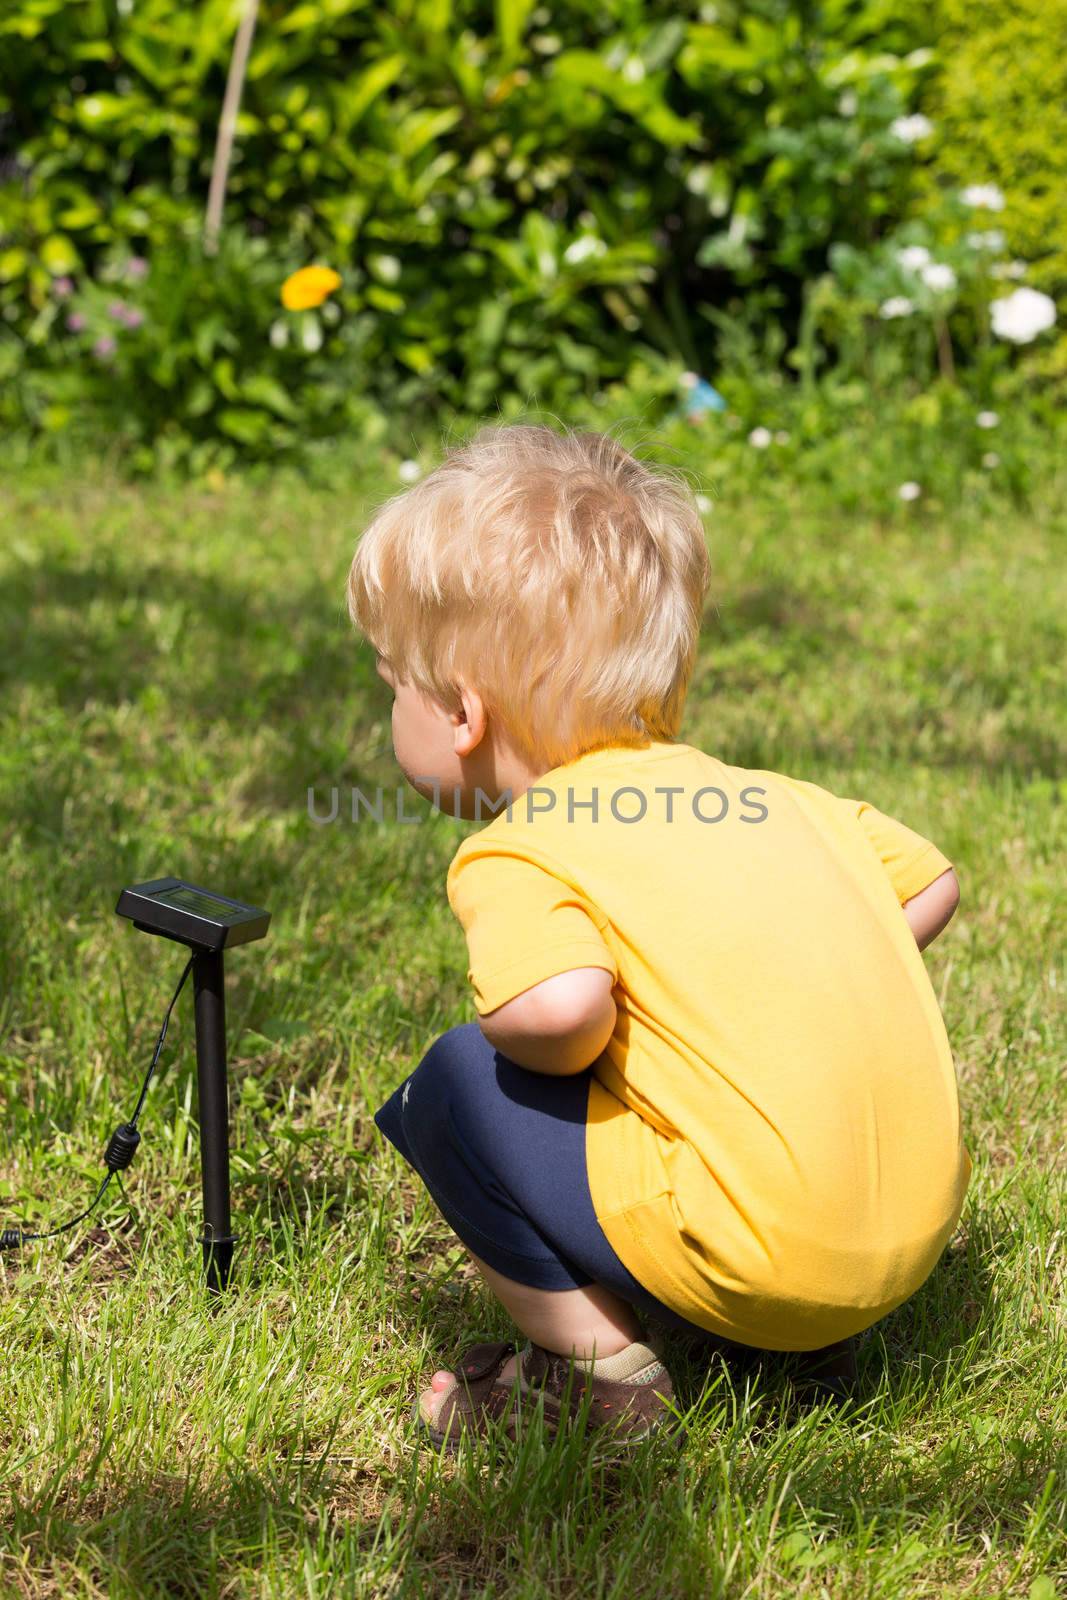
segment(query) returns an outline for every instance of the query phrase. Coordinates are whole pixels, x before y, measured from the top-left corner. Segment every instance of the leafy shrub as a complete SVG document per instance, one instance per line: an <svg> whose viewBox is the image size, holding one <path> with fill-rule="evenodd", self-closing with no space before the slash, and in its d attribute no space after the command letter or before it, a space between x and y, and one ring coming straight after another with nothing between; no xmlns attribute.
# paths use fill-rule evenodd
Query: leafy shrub
<svg viewBox="0 0 1067 1600"><path fill-rule="evenodd" d="M991 0L938 0L935 12L943 69L930 83L926 105L939 133L937 171L931 175L931 185L996 185L1005 200L995 224L1005 233L1008 252L1026 263L1026 282L1063 302L1067 292L1067 213L1062 202L1067 180L1067 56L1062 45L1067 32L1067 0L1017 0L1008 7ZM1044 367L1067 375L1067 335L1048 345Z"/></svg>
<svg viewBox="0 0 1067 1600"><path fill-rule="evenodd" d="M207 257L198 239L156 247L151 258L109 256L95 280L58 279L30 334L52 356L48 368L18 372L21 411L47 432L70 428L106 434L118 448L128 447L134 467L148 467L155 456L196 469L226 464L240 454L250 459L283 457L315 439L344 433L369 440L381 435L383 419L360 391L359 320L345 326L336 304L287 314L278 303L278 279L285 274L268 242L233 233L224 237L217 257Z"/></svg>
<svg viewBox="0 0 1067 1600"><path fill-rule="evenodd" d="M946 337L921 323L890 330L856 285L881 273L887 237L913 214L921 176L907 115L934 75L930 9L911 0L719 0L715 5L644 0L571 0L552 8L521 0L404 0L385 8L350 0L263 0L237 132L222 259L212 261L197 247L236 13L233 0L13 0L0 17L0 122L8 154L0 176L0 370L10 381L5 420L55 430L100 422L143 455L160 439L169 454L269 456L353 428L411 436L445 408L461 414L514 413L534 401L562 414L627 380L668 389L683 366L710 372L730 357L732 328L760 327L767 352L810 374L878 335L898 365L924 381ZM312 260L337 268L343 283L328 315L295 327L279 316L278 293L288 271ZM118 274L130 260L147 260L149 275L127 296L139 326L109 317ZM947 307L960 354L976 342L970 301Z"/></svg>
<svg viewBox="0 0 1067 1600"><path fill-rule="evenodd" d="M341 271L345 317L358 320L364 391L388 407L427 412L441 401L467 412L539 399L560 409L629 371L642 345L690 364L707 363L715 335L701 312L743 292L748 303L796 319L803 278L822 262L831 239L865 243L900 206L910 184L908 152L889 131L924 69L912 23L890 20L882 3L839 0L822 15L786 0L683 9L648 0L535 9L525 0L501 0L492 14L474 1L407 0L396 8L365 8L348 0L265 1L252 53L229 195L229 223L272 240L279 263L317 257ZM1 20L9 165L0 200L0 276L6 325L45 356L38 323L56 278L90 275L116 251L149 259L200 223L232 35L232 5L156 0L116 9L105 1L17 0Z"/></svg>
<svg viewBox="0 0 1067 1600"><path fill-rule="evenodd" d="M975 227L975 210L958 192L947 191L938 210L930 208L923 218L903 223L867 252L836 243L829 252L831 272L811 285L800 345L789 359L802 370L817 366L821 352L833 351L837 366L882 391L917 377L924 380L935 372L951 382L956 376L959 353L970 362L972 390L989 394L1008 368L1007 351L994 342L991 307L1005 292L1003 238L998 230Z"/></svg>

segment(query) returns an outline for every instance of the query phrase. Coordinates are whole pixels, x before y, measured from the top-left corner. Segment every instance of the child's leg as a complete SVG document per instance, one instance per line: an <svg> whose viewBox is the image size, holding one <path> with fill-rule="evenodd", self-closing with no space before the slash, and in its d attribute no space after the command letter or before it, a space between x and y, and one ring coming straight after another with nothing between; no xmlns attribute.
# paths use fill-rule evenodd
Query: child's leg
<svg viewBox="0 0 1067 1600"><path fill-rule="evenodd" d="M582 1288L554 1290L537 1289L507 1278L481 1260L471 1250L471 1258L491 1290L526 1337L554 1352L579 1359L592 1359L596 1356L607 1357L617 1353L642 1336L643 1330L632 1306L603 1286L594 1283Z"/></svg>
<svg viewBox="0 0 1067 1600"><path fill-rule="evenodd" d="M652 1300L613 1253L595 1218L585 1168L585 1130L589 1074L565 1078L535 1074L501 1057L486 1041L476 1023L454 1028L435 1042L413 1074L375 1115L376 1124L420 1175L442 1214L466 1247L487 1284L526 1338L550 1350L582 1361L613 1357L643 1337L638 1315L644 1303ZM432 1422L432 1402L452 1388L452 1375L441 1371L424 1399L423 1414ZM505 1382L513 1376L514 1361L501 1373Z"/></svg>
<svg viewBox="0 0 1067 1600"><path fill-rule="evenodd" d="M451 1228L472 1253L504 1279L541 1290L583 1289L603 1280L597 1243L609 1266L618 1264L595 1221L585 1170L585 1130L588 1096L588 1073L566 1078L536 1074L504 1059L489 1044L476 1023L455 1027L435 1041L413 1073L375 1114L375 1124L417 1172Z"/></svg>
<svg viewBox="0 0 1067 1600"><path fill-rule="evenodd" d="M578 1359L605 1358L627 1349L633 1342L641 1339L644 1333L631 1305L598 1284L572 1289L542 1290L508 1279L467 1250L489 1288L527 1338L549 1350ZM441 1368L432 1375L431 1388L419 1396L423 1420L434 1426L438 1408L455 1383L455 1374ZM500 1382L514 1380L517 1357L512 1356L501 1370Z"/></svg>
<svg viewBox="0 0 1067 1600"><path fill-rule="evenodd" d="M476 1022L455 1027L435 1041L413 1073L375 1114L375 1124L420 1176L443 1215L482 1271L484 1265L522 1290L596 1289L596 1304L616 1315L620 1303L710 1349L723 1343L652 1296L617 1257L597 1219L590 1192L585 1157L590 1070L568 1077L539 1075L509 1061L490 1046ZM564 1337L581 1331L566 1327Z"/></svg>

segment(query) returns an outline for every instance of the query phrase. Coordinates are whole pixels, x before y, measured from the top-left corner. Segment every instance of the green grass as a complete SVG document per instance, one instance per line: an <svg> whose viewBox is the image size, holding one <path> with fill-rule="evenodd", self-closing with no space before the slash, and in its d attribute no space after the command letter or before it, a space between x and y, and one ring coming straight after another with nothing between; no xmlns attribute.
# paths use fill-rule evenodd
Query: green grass
<svg viewBox="0 0 1067 1600"><path fill-rule="evenodd" d="M140 487L33 467L2 480L3 721L0 736L0 1081L8 1136L0 1163L0 1223L62 1220L93 1193L109 1131L130 1113L182 956L112 914L124 883L172 871L272 908L270 938L229 960L235 1215L242 1240L236 1295L212 1316L198 1287L198 1155L189 1007L182 996L144 1117L141 1152L92 1228L0 1259L0 1594L37 1597L500 1596L1020 1596L1052 1600L1063 1572L1065 1379L1062 999L1065 481L1050 465L1022 508L985 490L908 508L887 499L857 506L832 483L723 481L708 524L716 581L682 737L734 762L776 768L870 800L936 840L957 864L964 898L954 925L925 956L953 1041L974 1177L959 1231L926 1286L862 1342L860 1403L852 1416L793 1411L773 1365L750 1376L690 1359L669 1335L669 1360L691 1435L680 1456L657 1440L610 1466L572 1437L442 1460L413 1444L406 1417L416 1391L467 1342L513 1331L419 1183L375 1130L371 1115L443 1029L471 1018L462 935L444 899L444 871L469 830L408 795L419 826L313 825L306 788L395 786L387 692L343 613L343 578L367 502L395 485L368 472L354 487Z"/></svg>

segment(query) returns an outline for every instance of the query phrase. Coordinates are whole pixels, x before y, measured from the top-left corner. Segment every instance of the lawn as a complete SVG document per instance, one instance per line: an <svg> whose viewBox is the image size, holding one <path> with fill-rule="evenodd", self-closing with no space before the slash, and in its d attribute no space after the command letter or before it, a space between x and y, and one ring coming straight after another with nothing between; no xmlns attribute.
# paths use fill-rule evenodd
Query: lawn
<svg viewBox="0 0 1067 1600"><path fill-rule="evenodd" d="M0 1085L8 1134L0 1160L0 1224L63 1221L91 1198L109 1132L131 1112L183 954L113 915L124 884L172 872L272 909L270 936L229 959L237 1291L213 1316L198 1285L199 1178L190 1004L182 995L142 1121L142 1148L89 1227L0 1258L0 1592L4 1597L643 1596L1014 1596L1053 1600L1063 1575L1067 1358L1064 1295L1063 1077L1064 765L1065 474L1049 466L1024 504L964 493L942 504L846 506L834 487L768 476L758 488L721 481L707 527L716 577L681 738L739 764L775 768L873 802L935 840L957 865L964 898L955 922L924 956L953 1041L974 1178L958 1233L920 1294L865 1336L855 1412L795 1411L773 1363L750 1375L667 1348L690 1439L681 1454L656 1441L611 1466L572 1438L442 1460L413 1444L407 1415L416 1391L467 1342L513 1331L426 1194L375 1129L371 1115L441 1031L474 1015L465 982L465 945L444 896L444 871L468 825L437 814L408 790L409 826L345 820L351 790L395 792L387 689L344 615L343 579L366 506L396 485L376 468L328 489L281 477L264 486L137 487L86 471L34 466L0 479L3 688L0 734ZM309 785L323 810L337 785L342 815L329 826L308 817Z"/></svg>

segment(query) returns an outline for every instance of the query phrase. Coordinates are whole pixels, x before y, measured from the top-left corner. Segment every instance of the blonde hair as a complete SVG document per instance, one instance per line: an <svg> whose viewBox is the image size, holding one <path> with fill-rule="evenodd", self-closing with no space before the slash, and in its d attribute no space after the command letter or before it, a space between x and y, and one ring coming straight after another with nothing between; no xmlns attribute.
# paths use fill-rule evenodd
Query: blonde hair
<svg viewBox="0 0 1067 1600"><path fill-rule="evenodd" d="M518 425L488 428L453 452L419 484L385 502L366 529L352 561L347 590L350 617L401 681L412 683L452 711L461 709L456 680L475 688L520 754L550 770L593 748L615 743L634 746L676 737L695 657L709 570L703 523L685 482L643 464L610 437Z"/></svg>

